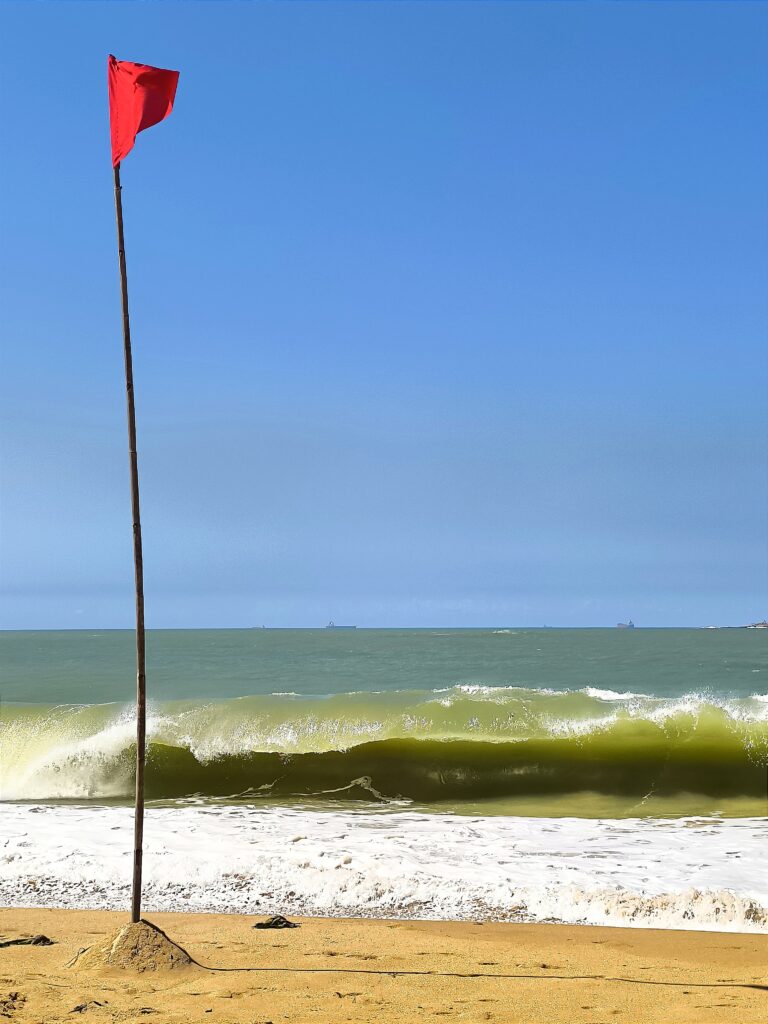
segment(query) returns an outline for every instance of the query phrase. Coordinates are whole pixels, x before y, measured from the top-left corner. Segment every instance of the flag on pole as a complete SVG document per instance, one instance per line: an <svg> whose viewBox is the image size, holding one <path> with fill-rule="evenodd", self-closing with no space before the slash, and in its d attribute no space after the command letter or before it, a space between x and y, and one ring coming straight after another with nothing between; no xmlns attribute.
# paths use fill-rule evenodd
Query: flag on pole
<svg viewBox="0 0 768 1024"><path fill-rule="evenodd" d="M108 63L108 83L113 167L117 166L134 146L136 135L166 118L172 110L180 72L119 60L109 54Z"/></svg>
<svg viewBox="0 0 768 1024"><path fill-rule="evenodd" d="M172 110L179 76L177 72L129 62L117 61L111 54L108 59L108 84L119 267L120 275L124 352L133 528L136 616L137 711L134 840L134 859L131 906L131 921L137 924L141 918L144 806L144 777L146 746L146 707L145 636L142 545L132 356L120 173L120 163L132 148L139 132L165 119Z"/></svg>

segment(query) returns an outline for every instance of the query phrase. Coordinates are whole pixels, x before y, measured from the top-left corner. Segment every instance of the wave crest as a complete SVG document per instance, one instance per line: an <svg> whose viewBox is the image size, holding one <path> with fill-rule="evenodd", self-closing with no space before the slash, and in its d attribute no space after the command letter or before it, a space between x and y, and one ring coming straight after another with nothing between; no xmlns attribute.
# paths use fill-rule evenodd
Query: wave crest
<svg viewBox="0 0 768 1024"><path fill-rule="evenodd" d="M285 796L303 796L344 790L358 796L355 780L366 776L381 798L426 801L553 795L582 791L638 797L686 792L722 796L764 797L768 746L768 706L755 698L727 701L694 694L669 699L591 690L552 692L467 685L446 690L348 694L316 698L285 694L220 701L159 703L150 709L147 785L150 797L221 796L253 791ZM97 799L129 797L132 786L134 729L132 708L114 705L5 707L0 750L2 799Z"/></svg>

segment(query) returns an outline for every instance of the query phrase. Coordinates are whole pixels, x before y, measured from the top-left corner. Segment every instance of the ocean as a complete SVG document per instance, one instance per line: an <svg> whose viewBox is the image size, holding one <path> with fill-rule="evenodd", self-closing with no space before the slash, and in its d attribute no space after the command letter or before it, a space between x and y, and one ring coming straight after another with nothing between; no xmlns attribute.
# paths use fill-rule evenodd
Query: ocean
<svg viewBox="0 0 768 1024"><path fill-rule="evenodd" d="M149 691L145 891L148 908L366 916L555 921L744 930L768 930L768 883L762 866L768 831L768 631L747 629L661 630L491 628L467 630L216 630L150 631L147 638ZM0 632L0 801L0 900L7 905L125 906L130 879L133 736L133 634L129 631Z"/></svg>

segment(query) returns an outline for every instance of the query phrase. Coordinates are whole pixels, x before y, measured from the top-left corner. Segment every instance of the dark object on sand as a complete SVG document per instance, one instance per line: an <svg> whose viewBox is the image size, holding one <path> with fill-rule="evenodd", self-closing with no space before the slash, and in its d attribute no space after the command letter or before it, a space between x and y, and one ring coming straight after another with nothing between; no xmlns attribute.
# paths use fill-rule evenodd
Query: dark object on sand
<svg viewBox="0 0 768 1024"><path fill-rule="evenodd" d="M257 929L267 929L294 928L301 927L298 923L290 921L281 915L275 915L262 922L256 923L253 927Z"/></svg>
<svg viewBox="0 0 768 1024"><path fill-rule="evenodd" d="M47 946L54 944L53 940L42 934L38 935L0 941L0 948L3 948L16 945L24 945Z"/></svg>
<svg viewBox="0 0 768 1024"><path fill-rule="evenodd" d="M22 1009L23 1005L26 1001L26 996L16 991L12 991L5 996L0 996L0 1017L11 1018L15 1012Z"/></svg>

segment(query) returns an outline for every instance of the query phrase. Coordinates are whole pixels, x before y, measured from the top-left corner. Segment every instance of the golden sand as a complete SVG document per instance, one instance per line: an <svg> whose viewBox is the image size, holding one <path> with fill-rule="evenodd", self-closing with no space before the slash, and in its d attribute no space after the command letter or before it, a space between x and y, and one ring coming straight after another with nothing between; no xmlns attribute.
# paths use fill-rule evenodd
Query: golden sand
<svg viewBox="0 0 768 1024"><path fill-rule="evenodd" d="M55 941L52 946L12 946L0 949L0 1023L90 1021L222 1022L226 1024L373 1022L405 1024L418 1021L566 1024L670 1024L680 1022L751 1024L768 1019L768 936L567 926L301 919L300 929L254 930L255 918L232 915L152 914L146 915L200 966L168 970L168 947L155 936L126 930L126 915L114 912L0 909L0 935L6 938L43 933ZM149 959L155 969L137 971L133 951L146 968Z"/></svg>
<svg viewBox="0 0 768 1024"><path fill-rule="evenodd" d="M164 972L195 967L190 956L160 929L151 923L143 920L135 923L126 922L114 933L79 951L67 966L75 970L88 972L121 970L139 974L146 972Z"/></svg>

